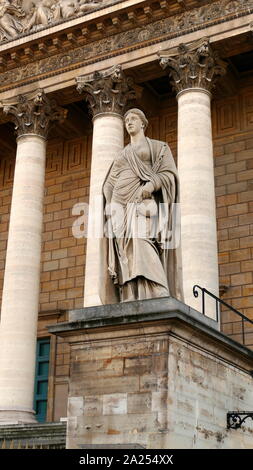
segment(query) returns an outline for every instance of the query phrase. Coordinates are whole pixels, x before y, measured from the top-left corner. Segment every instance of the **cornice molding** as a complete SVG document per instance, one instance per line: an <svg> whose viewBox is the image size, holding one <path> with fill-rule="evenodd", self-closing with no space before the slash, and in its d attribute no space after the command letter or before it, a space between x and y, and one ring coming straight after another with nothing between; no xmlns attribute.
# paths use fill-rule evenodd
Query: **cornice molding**
<svg viewBox="0 0 253 470"><path fill-rule="evenodd" d="M143 26L133 23L131 28L125 31L107 34L107 28L100 33L103 38L94 40L98 37L97 30L93 39L92 34L87 38L82 46L78 45L72 36L68 39L73 39L71 48L64 47L64 51L56 53L62 49L61 44L54 37L54 47L49 49L40 42L39 46L46 57L35 60L37 55L27 48L26 52L29 62L24 64L19 56L13 55L11 64L6 63L3 54L0 58L0 67L7 71L0 73L0 92L34 82L39 79L46 78L80 68L80 66L87 65L103 60L118 56L127 52L163 42L173 38L180 37L192 32L206 29L207 27L248 15L253 12L253 0L219 0L203 7L193 9L173 16L168 16L156 21L151 21ZM12 70L10 66L16 60L17 65Z"/></svg>
<svg viewBox="0 0 253 470"><path fill-rule="evenodd" d="M179 0L75 0L71 1L67 0L37 0L37 5L33 7L33 11L26 14L21 5L23 0L3 0L4 4L2 8L2 17L4 18L5 10L10 19L12 15L11 24L11 29L8 26L9 21L2 21L0 16L0 51L2 52L5 47L15 47L21 43L24 46L35 39L39 40L44 38L48 40L51 34L66 34L66 30L82 28L82 24L91 24L99 26L105 19L112 18L112 25L117 28L126 20L130 22L138 22L141 15L153 16L155 19L161 17L161 13L166 12L171 15L182 11L182 2ZM26 23L29 23L27 15L30 19L39 7L40 9L37 15L37 20L31 29ZM187 0L190 8L198 5L198 0ZM209 0L202 0L203 5L211 2ZM64 13L62 6L65 1L67 3ZM8 5L12 1L12 8L8 12ZM61 15L55 15L55 10L59 10ZM17 31L15 31L15 22L21 24L16 27ZM70 9L76 10L71 15ZM51 3L52 8L47 7ZM76 3L76 9L72 8ZM18 17L15 16L15 10L18 15ZM24 21L24 27L21 26ZM80 11L83 7L84 11Z"/></svg>

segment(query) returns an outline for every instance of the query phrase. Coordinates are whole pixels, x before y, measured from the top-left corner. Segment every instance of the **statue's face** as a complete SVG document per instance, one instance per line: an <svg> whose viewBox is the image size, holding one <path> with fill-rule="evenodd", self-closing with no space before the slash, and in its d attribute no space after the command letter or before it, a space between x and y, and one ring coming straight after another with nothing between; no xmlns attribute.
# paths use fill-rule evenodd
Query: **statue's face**
<svg viewBox="0 0 253 470"><path fill-rule="evenodd" d="M137 114L133 113L130 112L126 117L125 120L125 125L127 132L131 135L135 135L139 133L142 128L143 130L143 123L141 119Z"/></svg>

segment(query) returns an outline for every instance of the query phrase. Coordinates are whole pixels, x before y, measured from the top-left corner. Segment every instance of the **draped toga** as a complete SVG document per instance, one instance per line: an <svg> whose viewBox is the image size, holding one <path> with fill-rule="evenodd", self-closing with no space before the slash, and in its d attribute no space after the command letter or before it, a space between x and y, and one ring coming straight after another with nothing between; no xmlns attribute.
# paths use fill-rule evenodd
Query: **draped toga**
<svg viewBox="0 0 253 470"><path fill-rule="evenodd" d="M113 163L104 182L103 191L107 204L110 202L108 224L112 237L108 238L107 266L112 280L119 287L120 301L157 297L171 296L181 298L180 263L177 249L167 245L172 233L172 204L178 202L179 188L177 170L170 149L166 143L146 138L150 151L150 165L139 158L130 144L126 146ZM146 200L147 206L155 210L155 214L149 213L143 216L143 203L137 203L142 187L148 182L152 182L154 189L151 201ZM143 226L143 220L149 223Z"/></svg>

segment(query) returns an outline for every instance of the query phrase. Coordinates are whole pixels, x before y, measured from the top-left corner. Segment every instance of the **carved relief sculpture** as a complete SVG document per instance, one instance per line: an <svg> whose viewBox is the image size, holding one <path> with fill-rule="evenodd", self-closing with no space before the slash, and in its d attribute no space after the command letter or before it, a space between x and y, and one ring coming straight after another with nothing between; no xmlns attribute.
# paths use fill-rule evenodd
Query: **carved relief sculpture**
<svg viewBox="0 0 253 470"><path fill-rule="evenodd" d="M83 12L86 11L88 11L94 8L96 8L103 3L103 0L93 0L95 1L89 0L79 0L79 10Z"/></svg>
<svg viewBox="0 0 253 470"><path fill-rule="evenodd" d="M116 0L39 0L31 1L29 5L29 11L25 11L23 7L23 0L0 0L0 42L13 39L21 34L31 31L35 31L59 21L81 15L104 5L115 3ZM138 29L139 32L130 32L134 39L146 40L151 36L156 37L162 33L167 34L171 32L180 32L183 30L199 24L222 17L226 15L236 14L241 11L249 11L253 6L253 0L220 0L182 13L148 24L144 27ZM124 45L129 38L124 37ZM122 35L130 34L127 32Z"/></svg>
<svg viewBox="0 0 253 470"><path fill-rule="evenodd" d="M0 40L8 39L12 39L23 31L23 27L22 23L19 19L25 17L25 13L18 1L12 3L8 0L1 0L0 5Z"/></svg>
<svg viewBox="0 0 253 470"><path fill-rule="evenodd" d="M51 8L52 6L52 0L42 0L38 5L34 5L32 15L25 27L25 31L30 30L35 26L44 25L46 25L50 23L53 17L53 12Z"/></svg>
<svg viewBox="0 0 253 470"><path fill-rule="evenodd" d="M92 40L86 45L72 49L62 51L42 59L30 62L24 65L21 62L18 67L13 68L13 63L7 71L0 73L0 86L4 86L8 85L11 89L18 81L26 79L27 83L34 80L34 76L41 73L54 74L54 69L65 68L82 61L86 65L93 63L94 59L98 54L103 54L107 59L108 53L112 53L117 56L121 48L127 45L128 49L133 48L142 47L142 41L150 41L158 40L162 36L164 40L171 38L176 34L180 35L183 29L186 31L189 27L189 17L190 11L187 11L182 14L156 21L145 26L137 27L128 31L123 31L116 34L98 39ZM197 29L201 29L210 16L213 24L224 22L224 14L228 15L228 7L233 8L232 15L245 15L251 7L253 10L253 0L248 0L247 7L244 0L237 1L236 5L232 2L226 2L226 5L223 0L201 8L196 8L192 10L192 23ZM27 23L27 18L21 18L22 21ZM102 0L101 5L105 5L105 0ZM180 54L175 49L175 55Z"/></svg>
<svg viewBox="0 0 253 470"><path fill-rule="evenodd" d="M37 3L31 2L28 13L22 8L22 0L0 0L0 41L13 39L24 32L35 31L53 23L65 19L70 18L82 13L96 8L104 2L105 4L107 0L39 0Z"/></svg>
<svg viewBox="0 0 253 470"><path fill-rule="evenodd" d="M119 292L119 301L126 301L159 297L171 296L181 299L180 262L179 249L172 245L168 244L173 229L172 216L172 204L178 202L179 192L179 185L177 171L170 149L166 143L146 138L144 132L147 126L148 122L143 112L135 108L128 111L124 116L126 129L130 136L130 144L125 147L115 160L106 178L103 188L106 204L107 221L109 234L108 241L108 267L110 275Z"/></svg>
<svg viewBox="0 0 253 470"><path fill-rule="evenodd" d="M54 13L53 17L55 21L57 21L63 18L67 18L72 17L77 11L78 13L78 5L76 1L74 0L60 0L52 6L52 9Z"/></svg>

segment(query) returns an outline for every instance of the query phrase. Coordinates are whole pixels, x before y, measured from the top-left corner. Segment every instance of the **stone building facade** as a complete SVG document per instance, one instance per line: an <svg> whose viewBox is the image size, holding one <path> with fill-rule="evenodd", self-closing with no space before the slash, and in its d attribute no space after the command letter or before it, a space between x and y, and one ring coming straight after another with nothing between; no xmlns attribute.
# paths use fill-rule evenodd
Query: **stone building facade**
<svg viewBox="0 0 253 470"><path fill-rule="evenodd" d="M0 355L4 387L0 393L0 423L34 422L32 408L36 339L50 338L50 353L46 420L54 423L68 416L69 428L68 446L75 447L84 444L138 444L149 447L155 442L158 448L165 446L236 447L236 437L225 433L225 401L219 406L224 412L224 424L219 411L206 437L202 423L194 435L181 433L175 420L172 434L164 442L149 430L140 437L134 424L137 406L144 410L137 418L148 428L153 426L154 415L146 420L146 403L152 403L154 413L160 413L159 403L175 403L176 392L171 383L166 398L157 385L135 390L136 396L127 396L132 383L126 376L126 388L118 388L112 384L122 367L137 367L143 362L143 375L152 372L154 358L145 353L145 360L132 347L138 360L135 365L130 346L125 346L131 357L120 353L110 376L109 353L103 350L106 332L88 331L92 324L76 330L73 324L77 319L75 311L111 302L101 294L100 270L102 259L98 239L73 236L73 225L82 214L83 203L93 204L93 198L101 192L101 185L115 154L122 148L125 139L122 117L124 110L132 106L141 108L149 119L148 136L169 143L177 164L181 185L182 247L185 305L201 312L201 300L191 294L194 283L204 287L223 299L249 318L253 320L253 215L253 130L252 39L253 5L252 0L184 1L168 1L136 0L87 2L80 0L71 4L67 0L37 1L31 11L29 2L6 1L1 4L0 33L0 90L1 114L0 137L0 294L2 302ZM249 371L253 368L251 351L253 338L249 324L244 340L245 350L226 343L222 336L208 336L208 348L203 347L203 330L196 328L196 345L189 340L189 329L194 329L194 324L177 323L168 327L164 318L156 324L153 318L146 318L133 334L139 338L141 328L156 346L157 337L164 342L169 327L170 368L177 367L173 361L180 335L184 339L178 366L187 369L185 350L193 348L192 376L196 378L195 369L201 360L196 351L201 349L206 359L201 374L214 374L212 394L225 393L225 381L232 385L232 369L236 378L228 400L236 409L248 409L252 403ZM101 435L78 432L83 426L91 426L87 417L83 420L84 396L97 395L96 408L113 409L110 398L114 393L116 412L129 427L129 435L116 439L118 430ZM98 390L89 390L83 395L78 392L78 386L86 388L85 373L89 377L90 358L85 357L85 345L78 351L81 336L89 334L103 346L93 359L109 378L98 383ZM242 344L242 325L237 316L224 308L221 314L221 332ZM185 400L185 375L180 373L178 388L184 397L180 402L188 417L182 427L193 427L193 405ZM115 343L120 340L109 321L102 326ZM240 440L242 447L250 447L251 428ZM233 390L238 389L241 380L245 393L233 402ZM104 399L100 391L107 379L112 389ZM80 378L74 355L86 364ZM213 406L202 394L208 414ZM218 329L208 320L206 327ZM176 411L165 408L170 417ZM171 428L165 419L163 430ZM131 419L124 417L130 408ZM206 313L213 318L212 308ZM224 378L220 387L219 376ZM81 321L86 312L81 311Z"/></svg>

